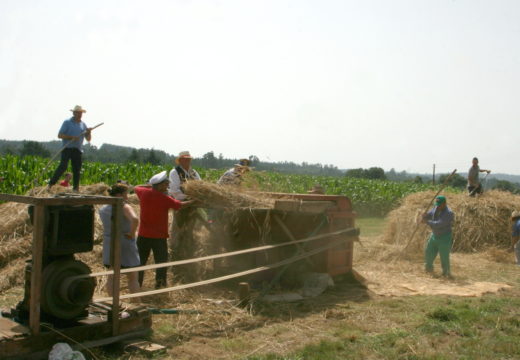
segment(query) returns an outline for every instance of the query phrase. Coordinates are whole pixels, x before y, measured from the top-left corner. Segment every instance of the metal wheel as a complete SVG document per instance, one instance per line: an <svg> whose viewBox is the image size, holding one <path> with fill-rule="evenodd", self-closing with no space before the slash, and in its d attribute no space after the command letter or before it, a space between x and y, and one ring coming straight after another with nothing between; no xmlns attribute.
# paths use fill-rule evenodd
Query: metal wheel
<svg viewBox="0 0 520 360"><path fill-rule="evenodd" d="M41 299L42 310L49 314L61 319L72 319L81 315L92 298L96 284L95 278L70 279L74 276L88 274L91 272L89 267L83 262L71 259L54 261L43 269L43 279Z"/></svg>

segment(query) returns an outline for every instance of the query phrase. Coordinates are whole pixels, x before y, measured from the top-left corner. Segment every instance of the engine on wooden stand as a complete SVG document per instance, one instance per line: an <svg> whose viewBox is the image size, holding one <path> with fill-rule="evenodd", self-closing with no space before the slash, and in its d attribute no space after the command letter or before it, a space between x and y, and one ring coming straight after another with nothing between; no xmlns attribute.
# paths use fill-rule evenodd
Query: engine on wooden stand
<svg viewBox="0 0 520 360"><path fill-rule="evenodd" d="M89 274L91 271L87 264L75 258L75 254L93 251L94 233L94 205L60 205L60 206L45 206L44 235L44 240L42 258L42 279L40 299L41 308L40 312L42 321L62 326L88 316L88 306L92 299L96 285L95 278L77 278L75 276ZM19 321L27 324L29 317L29 303L31 288L31 279L32 261L28 259L25 269L25 289L23 300L16 306L15 313ZM34 208L31 204L29 211L32 222Z"/></svg>

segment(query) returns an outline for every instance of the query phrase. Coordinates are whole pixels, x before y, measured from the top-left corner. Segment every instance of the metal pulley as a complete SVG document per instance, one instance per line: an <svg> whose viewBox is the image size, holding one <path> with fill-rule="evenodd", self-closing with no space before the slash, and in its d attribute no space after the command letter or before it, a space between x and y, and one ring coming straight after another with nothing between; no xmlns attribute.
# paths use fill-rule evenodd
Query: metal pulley
<svg viewBox="0 0 520 360"><path fill-rule="evenodd" d="M43 280L41 296L41 306L43 311L60 319L72 319L81 316L85 311L94 293L96 282L94 278L72 278L78 275L85 275L91 272L88 266L84 263L80 261L72 259L56 260L44 268L43 273Z"/></svg>

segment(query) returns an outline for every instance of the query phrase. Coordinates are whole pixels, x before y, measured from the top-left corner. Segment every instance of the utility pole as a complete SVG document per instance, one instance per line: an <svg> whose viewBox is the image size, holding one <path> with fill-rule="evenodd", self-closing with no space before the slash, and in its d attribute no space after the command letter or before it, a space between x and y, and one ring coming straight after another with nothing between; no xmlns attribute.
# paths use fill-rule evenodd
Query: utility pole
<svg viewBox="0 0 520 360"><path fill-rule="evenodd" d="M435 185L435 164L433 164L433 173L432 184Z"/></svg>

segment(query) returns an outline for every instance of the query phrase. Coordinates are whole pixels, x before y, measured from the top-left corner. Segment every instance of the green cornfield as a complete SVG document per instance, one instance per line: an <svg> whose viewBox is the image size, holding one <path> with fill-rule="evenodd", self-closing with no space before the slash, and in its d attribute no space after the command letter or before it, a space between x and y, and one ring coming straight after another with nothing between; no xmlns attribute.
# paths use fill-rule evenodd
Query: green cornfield
<svg viewBox="0 0 520 360"><path fill-rule="evenodd" d="M293 193L305 193L315 184L321 184L325 189L327 195L344 195L350 198L356 211L361 215L383 216L394 207L398 205L400 199L411 193L432 189L432 185L401 182L397 182L351 178L347 177L335 177L285 174L270 172L257 172L253 171L250 175L246 185L262 191ZM0 192L12 194L24 194L33 187L46 185L54 170L58 166L58 161L51 162L47 167L48 159L36 157L23 157L7 155L0 158L0 177L5 178L0 184ZM116 164L85 162L83 166L81 183L85 185L99 183L113 184L119 179L125 180L132 184L144 184L152 175L164 170L170 170L171 166L132 163ZM225 170L219 169L197 169L204 180L215 182Z"/></svg>

